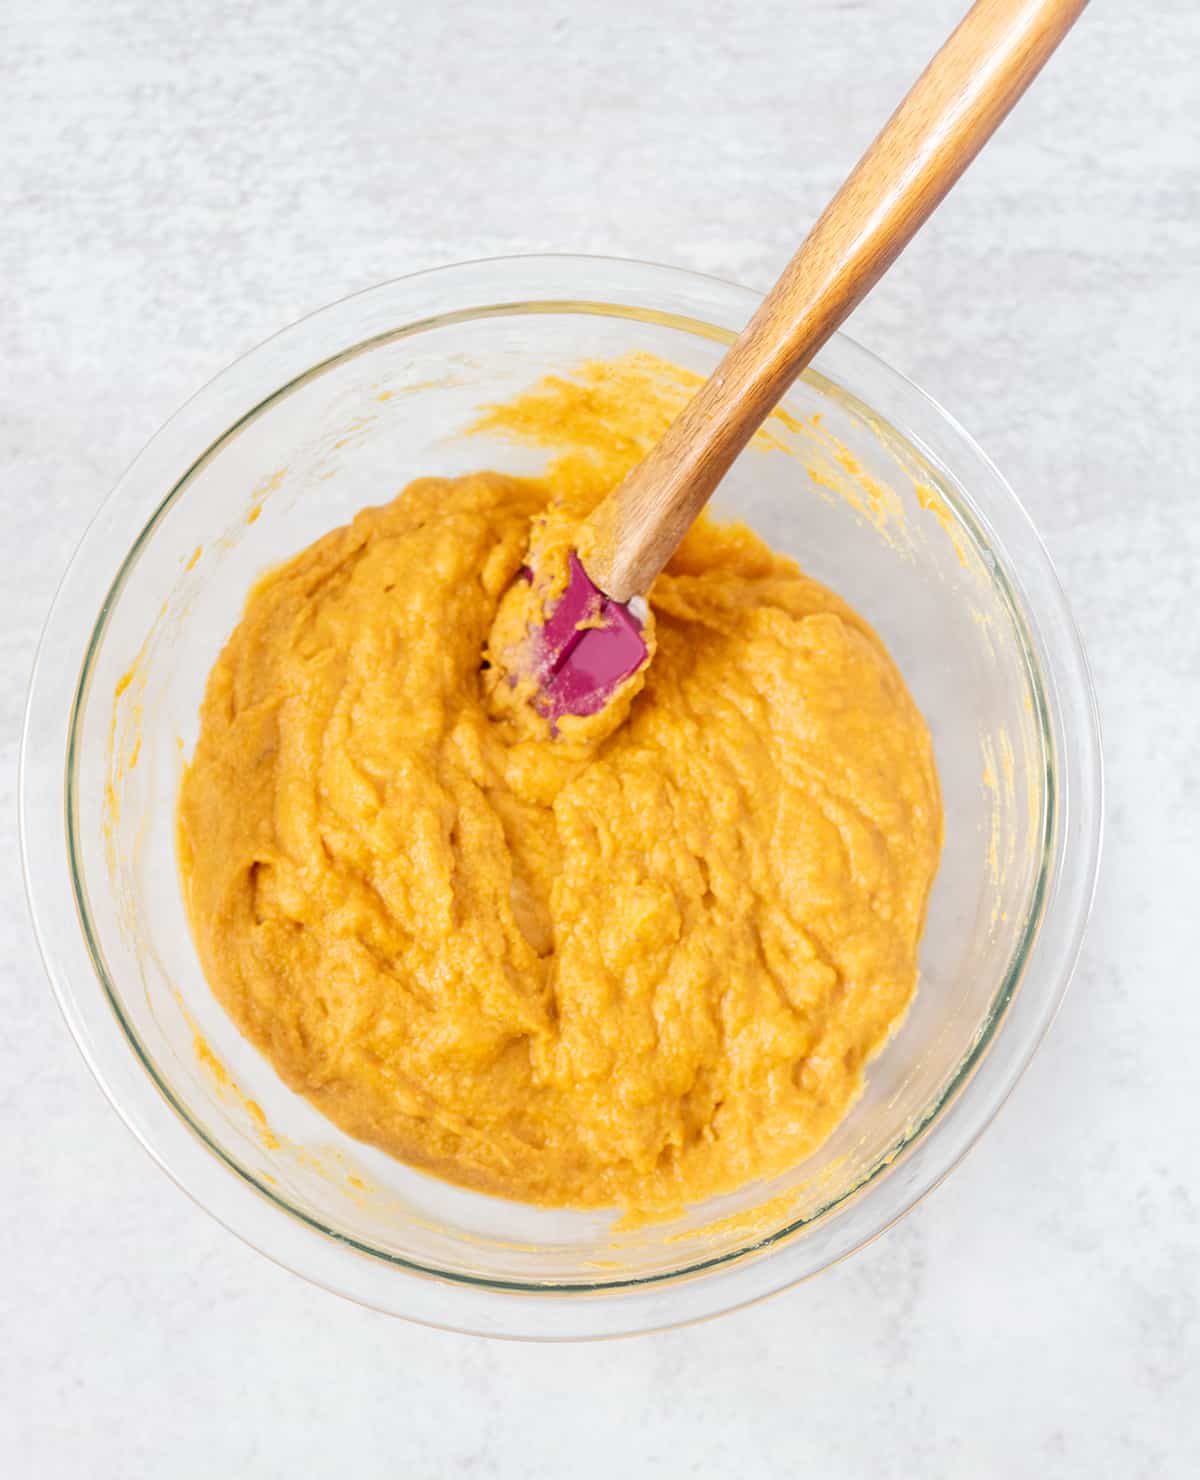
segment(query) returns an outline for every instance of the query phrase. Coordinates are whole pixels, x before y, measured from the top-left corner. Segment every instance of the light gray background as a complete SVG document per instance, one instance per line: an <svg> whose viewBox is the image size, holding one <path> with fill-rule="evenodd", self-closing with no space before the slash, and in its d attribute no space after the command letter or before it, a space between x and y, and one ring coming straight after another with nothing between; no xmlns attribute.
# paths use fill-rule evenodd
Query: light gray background
<svg viewBox="0 0 1200 1480"><path fill-rule="evenodd" d="M527 1348L434 1333L356 1309L273 1267L201 1213L154 1168L94 1087L51 1001L26 919L13 840L0 857L0 1471L15 1476L611 1476L1189 1476L1200 1466L1200 1157L1197 1132L1200 680L1198 437L1200 8L1191 0L1097 1L1019 111L853 324L851 331L946 403L997 459L1044 532L1088 641L1105 723L1110 815L1098 905L1072 993L1036 1064L970 1161L892 1233L812 1284L701 1328L595 1347ZM0 5L0 642L1 783L11 820L19 717L36 637L61 569L95 507L158 424L227 361L300 314L378 280L450 260L533 249L600 251L670 261L765 286L960 11L964 0L765 0L747 7L696 0L582 0L576 4L207 3L11 0Z"/></svg>

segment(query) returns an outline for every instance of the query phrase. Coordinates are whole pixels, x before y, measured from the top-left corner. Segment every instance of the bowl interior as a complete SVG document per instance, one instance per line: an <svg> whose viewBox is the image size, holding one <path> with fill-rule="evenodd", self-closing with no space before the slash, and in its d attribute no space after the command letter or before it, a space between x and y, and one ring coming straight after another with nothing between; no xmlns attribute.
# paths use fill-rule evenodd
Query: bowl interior
<svg viewBox="0 0 1200 1480"><path fill-rule="evenodd" d="M212 1150L290 1214L382 1259L500 1287L607 1287L668 1277L761 1250L771 1239L798 1238L888 1169L965 1079L1016 988L1041 905L1053 795L1045 697L1009 565L951 472L859 399L870 391L810 371L784 402L789 421L772 423L773 448L750 450L722 485L715 512L741 519L844 596L875 624L890 648L933 730L947 817L945 852L927 918L918 995L901 1029L869 1068L866 1092L831 1141L788 1174L692 1209L671 1222L623 1230L614 1216L541 1210L457 1190L349 1139L283 1085L217 1006L196 959L177 883L173 809L182 765L194 742L204 681L257 575L371 503L386 501L416 475L492 469L536 473L548 454L466 431L482 405L515 395L549 372L568 374L582 360L646 351L707 375L722 354L724 331L660 313L558 302L513 306L432 320L352 346L245 414L174 486L123 565L92 638L71 725L67 822L76 892L91 954L126 1032L156 1084Z"/></svg>

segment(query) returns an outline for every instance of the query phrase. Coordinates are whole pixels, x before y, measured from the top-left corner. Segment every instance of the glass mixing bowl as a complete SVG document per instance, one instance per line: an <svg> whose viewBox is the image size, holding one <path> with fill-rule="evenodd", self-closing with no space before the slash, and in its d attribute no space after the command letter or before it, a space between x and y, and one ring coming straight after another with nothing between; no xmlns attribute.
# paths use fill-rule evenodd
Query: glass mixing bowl
<svg viewBox="0 0 1200 1480"><path fill-rule="evenodd" d="M850 340L835 338L789 395L766 448L748 450L721 486L715 512L739 517L850 600L882 633L932 728L944 793L947 841L923 939L919 993L902 1027L869 1067L866 1091L826 1146L790 1172L651 1226L622 1228L615 1215L542 1210L452 1188L348 1138L285 1087L218 1008L197 962L177 883L173 813L183 759L194 742L203 683L258 573L421 474L539 469L547 454L466 431L482 404L504 400L548 373L639 349L706 374L759 301L755 293L693 273L599 258L528 257L454 266L383 285L322 310L263 344L216 378L167 424L126 474L83 539L51 611L34 671L23 747L22 842L31 909L49 974L68 1022L104 1091L153 1156L201 1205L267 1255L323 1285L380 1310L471 1332L550 1338L608 1335L679 1323L742 1304L805 1278L865 1243L908 1209L961 1158L1013 1087L1061 1000L1077 953L1095 881L1101 825L1101 773L1095 705L1079 640L1045 551L1013 494L981 451L937 404Z"/></svg>

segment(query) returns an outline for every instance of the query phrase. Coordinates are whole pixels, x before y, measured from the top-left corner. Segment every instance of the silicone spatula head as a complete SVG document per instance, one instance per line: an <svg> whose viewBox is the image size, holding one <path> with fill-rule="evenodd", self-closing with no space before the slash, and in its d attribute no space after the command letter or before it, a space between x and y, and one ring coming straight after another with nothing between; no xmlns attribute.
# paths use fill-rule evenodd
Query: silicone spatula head
<svg viewBox="0 0 1200 1480"><path fill-rule="evenodd" d="M643 622L632 608L640 603L623 604L609 597L591 580L574 550L569 555L568 583L561 597L533 637L532 674L538 685L535 707L554 724L563 716L590 716L601 710L625 680L632 676L648 660L648 648L642 634Z"/></svg>

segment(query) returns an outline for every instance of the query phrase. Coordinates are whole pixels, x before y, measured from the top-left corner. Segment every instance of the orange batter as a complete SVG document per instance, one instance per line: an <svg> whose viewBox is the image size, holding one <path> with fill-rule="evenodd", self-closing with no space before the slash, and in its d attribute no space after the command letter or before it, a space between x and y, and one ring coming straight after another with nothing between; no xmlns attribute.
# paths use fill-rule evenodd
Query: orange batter
<svg viewBox="0 0 1200 1480"><path fill-rule="evenodd" d="M697 1201L797 1163L827 1137L861 1089L864 1065L903 1014L917 982L917 948L942 837L938 786L928 731L878 637L846 605L740 526L700 522L651 592L656 656L608 716L565 722L557 739L509 687L498 658L523 598L506 596L533 543L552 562L575 523L632 461L673 408L631 402L622 425L619 396L606 411L612 455L590 448L532 483L492 474L416 481L391 504L364 512L264 579L212 673L179 808L180 860L195 937L210 983L231 1015L287 1082L348 1132L460 1184L536 1203L658 1211ZM596 409L587 386L563 381L544 387L512 417L567 443Z"/></svg>

